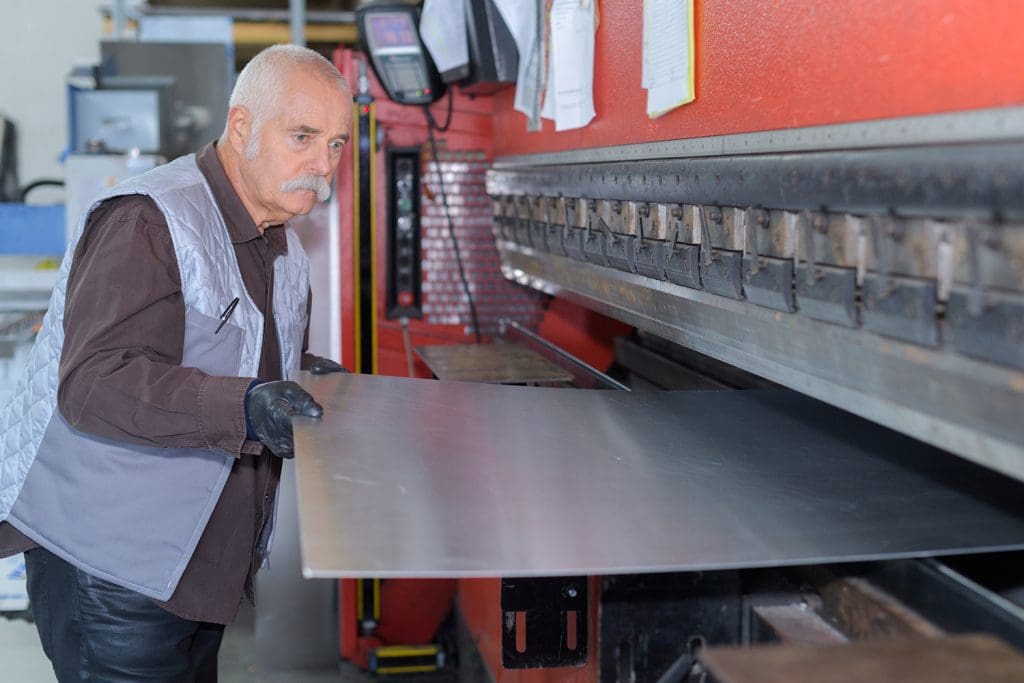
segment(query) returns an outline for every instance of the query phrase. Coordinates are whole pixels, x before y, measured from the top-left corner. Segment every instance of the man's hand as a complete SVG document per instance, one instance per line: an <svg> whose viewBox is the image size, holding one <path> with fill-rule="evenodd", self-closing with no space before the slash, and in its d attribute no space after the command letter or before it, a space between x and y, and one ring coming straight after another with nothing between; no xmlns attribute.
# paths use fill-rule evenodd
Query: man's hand
<svg viewBox="0 0 1024 683"><path fill-rule="evenodd" d="M294 448L292 420L296 414L316 418L323 416L323 408L304 390L297 383L290 381L273 381L256 385L247 392L244 402L246 418L259 440L277 456L283 458L294 458Z"/></svg>
<svg viewBox="0 0 1024 683"><path fill-rule="evenodd" d="M332 360L324 358L318 358L309 367L310 372L316 375L321 375L338 372L345 373L349 373L348 369L336 362Z"/></svg>

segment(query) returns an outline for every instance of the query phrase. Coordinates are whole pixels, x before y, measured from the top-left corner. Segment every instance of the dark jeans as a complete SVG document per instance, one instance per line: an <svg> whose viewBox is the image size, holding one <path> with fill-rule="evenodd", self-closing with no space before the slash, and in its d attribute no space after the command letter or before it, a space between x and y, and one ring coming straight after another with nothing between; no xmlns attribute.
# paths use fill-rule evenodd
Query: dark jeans
<svg viewBox="0 0 1024 683"><path fill-rule="evenodd" d="M183 683L215 682L217 678L217 655L225 626L186 620L163 609L143 595L89 575L44 549L36 548L25 553L29 597L43 648L60 682L88 680L109 683L152 681Z"/></svg>

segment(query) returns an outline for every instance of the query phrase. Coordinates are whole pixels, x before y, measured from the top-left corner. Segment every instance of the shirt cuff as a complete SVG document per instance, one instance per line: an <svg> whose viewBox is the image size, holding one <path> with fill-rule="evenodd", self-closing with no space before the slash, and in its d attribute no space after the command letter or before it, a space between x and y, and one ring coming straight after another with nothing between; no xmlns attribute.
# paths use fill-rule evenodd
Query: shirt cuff
<svg viewBox="0 0 1024 683"><path fill-rule="evenodd" d="M207 376L199 389L198 399L199 431L207 448L222 451L238 458L243 453L246 442L246 426L244 400L246 393L254 378L215 376Z"/></svg>

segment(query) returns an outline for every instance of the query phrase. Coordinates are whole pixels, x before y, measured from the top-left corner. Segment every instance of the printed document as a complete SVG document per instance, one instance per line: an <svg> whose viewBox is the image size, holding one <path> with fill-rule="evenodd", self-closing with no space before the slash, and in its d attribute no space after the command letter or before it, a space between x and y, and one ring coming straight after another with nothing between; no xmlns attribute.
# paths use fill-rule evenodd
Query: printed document
<svg viewBox="0 0 1024 683"><path fill-rule="evenodd" d="M649 118L655 118L672 109L692 101L695 97L694 78L694 49L693 0L644 0L643 21L643 35L642 86L648 89L647 110Z"/></svg>
<svg viewBox="0 0 1024 683"><path fill-rule="evenodd" d="M550 11L550 50L544 115L554 119L556 131L575 129L587 125L595 116L593 101L594 48L595 40L596 0L554 0Z"/></svg>

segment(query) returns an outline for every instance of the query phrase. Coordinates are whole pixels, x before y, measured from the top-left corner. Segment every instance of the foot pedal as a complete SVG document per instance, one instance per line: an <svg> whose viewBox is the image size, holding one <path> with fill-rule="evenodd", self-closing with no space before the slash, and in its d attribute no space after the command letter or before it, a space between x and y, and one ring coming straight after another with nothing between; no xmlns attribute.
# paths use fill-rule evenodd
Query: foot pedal
<svg viewBox="0 0 1024 683"><path fill-rule="evenodd" d="M445 663L445 653L438 644L427 645L395 645L381 646L372 650L369 655L369 670L378 675L388 676L437 672L443 668Z"/></svg>

